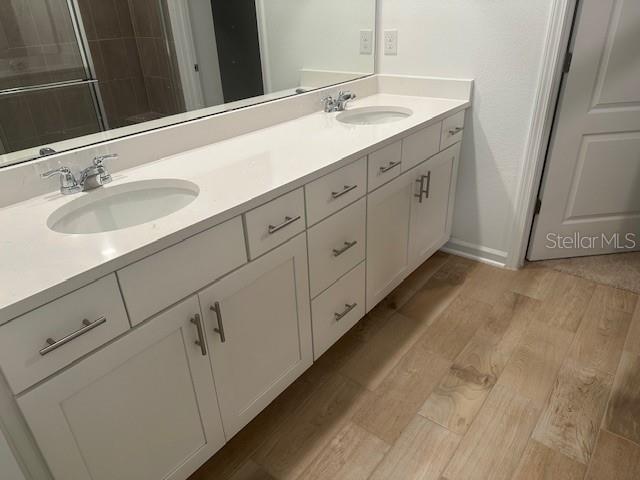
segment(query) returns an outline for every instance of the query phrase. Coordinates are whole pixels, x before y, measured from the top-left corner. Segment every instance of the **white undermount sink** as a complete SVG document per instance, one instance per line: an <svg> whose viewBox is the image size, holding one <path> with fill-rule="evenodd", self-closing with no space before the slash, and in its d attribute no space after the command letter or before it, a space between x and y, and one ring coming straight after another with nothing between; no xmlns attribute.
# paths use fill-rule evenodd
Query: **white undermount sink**
<svg viewBox="0 0 640 480"><path fill-rule="evenodd" d="M407 118L413 114L413 111L407 108L390 106L376 106L372 107L363 107L345 111L337 115L337 120L343 123L358 125L375 125L395 122Z"/></svg>
<svg viewBox="0 0 640 480"><path fill-rule="evenodd" d="M198 186L191 182L174 179L159 179L133 182L114 186L106 186L88 193L54 211L47 220L48 227L53 231L70 234L88 234L118 230L149 222L169 215L185 207L194 201L200 192Z"/></svg>

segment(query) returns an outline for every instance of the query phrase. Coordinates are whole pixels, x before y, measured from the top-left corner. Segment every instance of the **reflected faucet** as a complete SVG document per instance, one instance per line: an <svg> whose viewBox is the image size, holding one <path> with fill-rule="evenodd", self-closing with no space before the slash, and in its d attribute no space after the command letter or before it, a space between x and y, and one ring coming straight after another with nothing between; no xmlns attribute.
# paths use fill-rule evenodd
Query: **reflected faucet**
<svg viewBox="0 0 640 480"><path fill-rule="evenodd" d="M338 112L345 111L347 103L357 98L356 94L350 91L340 91L337 98L335 99L331 96L323 98L321 102L322 102L324 106L324 111L327 113Z"/></svg>

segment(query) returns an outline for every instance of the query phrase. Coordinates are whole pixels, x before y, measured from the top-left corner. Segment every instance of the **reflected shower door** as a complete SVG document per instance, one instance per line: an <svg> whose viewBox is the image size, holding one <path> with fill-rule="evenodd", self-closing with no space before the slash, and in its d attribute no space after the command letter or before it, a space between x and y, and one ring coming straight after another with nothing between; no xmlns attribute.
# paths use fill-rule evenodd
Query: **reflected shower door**
<svg viewBox="0 0 640 480"><path fill-rule="evenodd" d="M98 97L88 55L82 40L83 29L72 0L0 0L0 144L6 153L35 148L33 152L25 152L28 159L38 155L38 147L103 130Z"/></svg>

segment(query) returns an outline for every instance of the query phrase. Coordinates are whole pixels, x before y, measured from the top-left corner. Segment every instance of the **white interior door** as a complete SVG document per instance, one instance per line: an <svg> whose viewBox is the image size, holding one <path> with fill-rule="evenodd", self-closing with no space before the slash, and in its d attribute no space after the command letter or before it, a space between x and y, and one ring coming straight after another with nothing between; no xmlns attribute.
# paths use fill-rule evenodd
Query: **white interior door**
<svg viewBox="0 0 640 480"><path fill-rule="evenodd" d="M560 103L543 184L541 210L536 218L528 256L530 260L570 257L640 250L640 0L583 0L579 14L573 48L573 58Z"/></svg>

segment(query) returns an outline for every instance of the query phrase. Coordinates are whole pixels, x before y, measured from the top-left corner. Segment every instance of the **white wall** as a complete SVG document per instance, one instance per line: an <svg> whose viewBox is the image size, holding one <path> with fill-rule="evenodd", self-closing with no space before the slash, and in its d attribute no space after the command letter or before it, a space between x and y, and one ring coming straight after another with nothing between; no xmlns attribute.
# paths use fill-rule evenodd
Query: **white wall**
<svg viewBox="0 0 640 480"><path fill-rule="evenodd" d="M379 56L379 72L475 79L474 103L465 131L453 232L454 241L499 262L509 248L517 191L522 170L549 19L553 0L379 0L379 28L399 30L399 56Z"/></svg>
<svg viewBox="0 0 640 480"><path fill-rule="evenodd" d="M360 55L360 29L375 29L375 4L374 0L274 0L259 0L258 14L263 16L257 20L262 23L262 42L263 54L267 56L270 92L299 87L300 69L374 73L374 55Z"/></svg>

